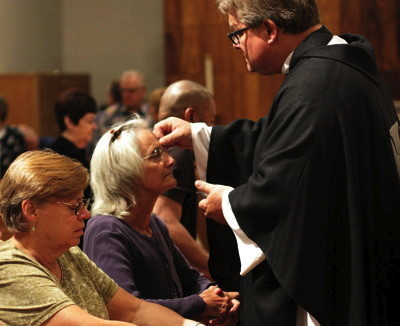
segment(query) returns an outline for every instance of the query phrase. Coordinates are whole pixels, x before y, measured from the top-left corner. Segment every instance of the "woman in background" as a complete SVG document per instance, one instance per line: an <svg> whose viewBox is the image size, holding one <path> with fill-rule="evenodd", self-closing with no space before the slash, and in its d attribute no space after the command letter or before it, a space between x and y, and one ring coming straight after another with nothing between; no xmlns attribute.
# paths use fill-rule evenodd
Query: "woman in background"
<svg viewBox="0 0 400 326"><path fill-rule="evenodd" d="M86 149L93 136L93 132L98 128L95 121L96 111L96 101L88 94L75 88L72 88L65 91L56 102L54 108L57 123L61 132L61 136L57 137L51 147L55 151L61 154L68 156L77 160L83 164L88 170L90 165L90 161L86 153Z"/></svg>
<svg viewBox="0 0 400 326"><path fill-rule="evenodd" d="M172 173L173 159L160 144L142 120L133 119L116 126L104 134L97 144L92 157L91 166L91 184L94 194L94 203L92 209L94 217L88 222L84 240L84 250L94 262L128 292L140 298L163 305L186 317L207 320L217 317L218 322L233 323L235 316L227 318L228 313L235 315L239 302L235 299L239 293L225 293L191 266L174 244L161 220L152 213L154 204L158 196L165 191L176 186L176 181Z"/></svg>

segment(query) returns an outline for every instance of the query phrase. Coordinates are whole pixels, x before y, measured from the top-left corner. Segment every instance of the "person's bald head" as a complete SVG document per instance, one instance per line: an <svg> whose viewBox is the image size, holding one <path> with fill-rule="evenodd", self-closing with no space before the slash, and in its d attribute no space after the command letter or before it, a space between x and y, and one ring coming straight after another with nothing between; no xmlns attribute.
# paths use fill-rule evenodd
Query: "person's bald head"
<svg viewBox="0 0 400 326"><path fill-rule="evenodd" d="M213 95L203 86L195 82L188 80L181 80L168 86L161 98L159 112L159 119L161 120L170 117L177 117L190 122L204 122L209 125L213 125L216 114L216 107Z"/></svg>

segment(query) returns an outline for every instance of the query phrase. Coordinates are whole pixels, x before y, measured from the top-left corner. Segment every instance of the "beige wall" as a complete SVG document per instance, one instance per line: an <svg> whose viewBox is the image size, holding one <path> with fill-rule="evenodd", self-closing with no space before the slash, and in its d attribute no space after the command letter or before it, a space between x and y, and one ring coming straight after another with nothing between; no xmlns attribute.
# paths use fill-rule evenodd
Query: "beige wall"
<svg viewBox="0 0 400 326"><path fill-rule="evenodd" d="M162 86L164 81L163 20L162 0L33 0L0 0L0 73L62 70L66 73L89 73L91 78L91 92L100 104L105 100L107 83L113 79L118 78L123 70L134 68L140 70L147 76L149 89Z"/></svg>
<svg viewBox="0 0 400 326"><path fill-rule="evenodd" d="M118 78L123 70L135 68L139 70L147 76L149 89L163 86L164 78L163 29L163 13L162 0L63 0L62 16L63 28L62 34L63 44L63 69L69 72L89 72L92 77L92 90L97 99L104 100L107 84L111 79Z"/></svg>
<svg viewBox="0 0 400 326"><path fill-rule="evenodd" d="M61 5L60 1L48 0L0 0L0 73L7 72L15 72L46 71L60 68L62 64L61 57L61 38L60 11Z"/></svg>

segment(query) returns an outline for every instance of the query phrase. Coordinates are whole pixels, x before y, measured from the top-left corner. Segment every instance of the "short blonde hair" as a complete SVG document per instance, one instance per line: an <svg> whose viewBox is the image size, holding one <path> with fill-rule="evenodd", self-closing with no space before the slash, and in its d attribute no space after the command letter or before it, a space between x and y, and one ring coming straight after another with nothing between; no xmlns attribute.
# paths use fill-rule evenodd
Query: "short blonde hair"
<svg viewBox="0 0 400 326"><path fill-rule="evenodd" d="M137 136L137 131L149 128L144 120L134 117L125 122L115 125L102 136L96 146L91 159L91 186L94 196L94 202L91 209L92 215L113 215L122 218L129 214L129 207L136 204L137 198L137 192L140 186L140 182L142 175L142 159L139 140Z"/></svg>
<svg viewBox="0 0 400 326"><path fill-rule="evenodd" d="M71 198L78 192L85 189L89 181L89 177L87 169L79 162L66 156L47 150L39 150L22 153L10 166L1 181L0 190L0 214L5 224L10 232L20 232L27 231L29 228L23 216L21 205L22 201L27 199L40 203L44 203L51 198Z"/></svg>

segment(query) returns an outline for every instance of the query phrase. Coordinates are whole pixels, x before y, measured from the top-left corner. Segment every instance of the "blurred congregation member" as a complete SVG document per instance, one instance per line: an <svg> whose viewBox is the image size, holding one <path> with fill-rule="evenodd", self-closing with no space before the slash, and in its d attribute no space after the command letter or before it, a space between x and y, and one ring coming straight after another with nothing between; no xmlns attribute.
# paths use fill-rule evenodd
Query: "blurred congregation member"
<svg viewBox="0 0 400 326"><path fill-rule="evenodd" d="M22 153L26 150L26 143L23 134L15 127L7 125L6 121L8 113L9 108L8 103L6 99L3 95L0 95L0 164L1 162L0 179L1 179L9 166L18 155Z"/></svg>
<svg viewBox="0 0 400 326"><path fill-rule="evenodd" d="M158 142L143 120L133 119L115 126L103 135L97 144L91 160L91 184L94 194L94 202L92 208L93 217L88 221L84 239L84 251L96 264L128 292L138 297L167 307L188 318L216 318L227 325L235 321L235 315L227 316L238 309L237 293L225 293L191 266L174 244L163 222L152 212L155 201L161 193L176 186L176 181L172 172L174 160Z"/></svg>
<svg viewBox="0 0 400 326"><path fill-rule="evenodd" d="M173 147L169 149L169 154L175 159L175 163L173 167L173 172L177 182L177 186L166 191L158 198L154 207L154 213L158 216L165 222L172 239L177 246L193 266L206 275L210 277L207 264L209 256L207 252L196 241L196 236L197 216L198 210L197 206L198 200L194 184L196 179L193 151L188 149L181 149L177 147ZM213 125L216 114L216 107L213 95L203 86L195 82L188 80L182 80L169 85L162 96L160 101L159 116L161 120L171 116L178 117L190 122L204 122L209 125Z"/></svg>
<svg viewBox="0 0 400 326"><path fill-rule="evenodd" d="M133 70L128 70L123 72L120 78L119 83L121 95L121 101L111 105L104 110L99 112L96 118L99 128L98 132L96 132L96 137L95 142L105 133L110 126L127 120L131 115L136 114L145 119L148 109L148 105L145 98L147 87L146 89L145 78L139 71Z"/></svg>
<svg viewBox="0 0 400 326"><path fill-rule="evenodd" d="M123 290L117 283L95 265L77 246L83 232L84 220L90 217L83 191L87 186L89 178L88 171L77 161L63 155L48 151L31 151L21 155L11 164L2 181L0 188L0 215L8 229L14 234L9 240L0 242L0 325L17 326L23 325L38 326L79 326L83 325L112 326L134 325L153 326L191 326L202 325L197 322L183 318L174 312L164 307L141 300Z"/></svg>
<svg viewBox="0 0 400 326"><path fill-rule="evenodd" d="M122 99L121 95L120 82L119 80L114 80L108 85L107 90L107 99L106 104L103 105L99 107L99 111L102 111L112 105L120 103Z"/></svg>
<svg viewBox="0 0 400 326"><path fill-rule="evenodd" d="M149 126L151 127L157 122L159 121L159 117L158 117L161 98L166 88L164 87L160 87L151 91L149 97L149 108L148 110L149 120L153 123Z"/></svg>
<svg viewBox="0 0 400 326"><path fill-rule="evenodd" d="M75 88L64 91L56 102L54 107L56 120L61 132L60 136L56 138L50 148L59 153L75 159L82 163L89 170L90 162L86 152L86 148L93 137L93 133L97 127L95 120L96 112L96 102L90 95ZM85 192L85 196L91 197L89 187Z"/></svg>
<svg viewBox="0 0 400 326"><path fill-rule="evenodd" d="M40 143L40 138L39 136L34 129L28 125L24 124L19 124L17 127L18 129L24 137L24 138L26 145L26 149L29 150L34 150L39 149Z"/></svg>

